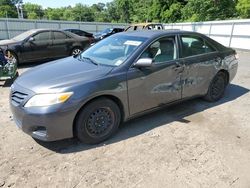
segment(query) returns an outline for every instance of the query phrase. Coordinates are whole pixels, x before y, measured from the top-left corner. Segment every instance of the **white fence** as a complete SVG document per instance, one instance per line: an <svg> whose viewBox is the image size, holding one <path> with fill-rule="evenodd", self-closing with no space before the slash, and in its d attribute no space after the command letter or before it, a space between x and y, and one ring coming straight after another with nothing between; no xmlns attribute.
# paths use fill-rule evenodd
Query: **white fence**
<svg viewBox="0 0 250 188"><path fill-rule="evenodd" d="M76 29L80 29L89 32L95 33L107 28L113 28L115 27L124 28L125 24L107 23L89 22L59 21L38 20L17 19L0 19L0 39L6 39L11 38L23 32L31 29L42 28L63 29L69 29L67 28Z"/></svg>
<svg viewBox="0 0 250 188"><path fill-rule="evenodd" d="M164 24L166 30L167 29L178 29L190 31L194 31L205 34L206 35L226 46L232 47L233 48L250 50L250 19L246 19L244 20L240 20L220 21L202 22L186 23Z"/></svg>
<svg viewBox="0 0 250 188"><path fill-rule="evenodd" d="M164 24L165 29L180 29L184 30L200 32L227 46L240 49L245 49L250 50L250 18L245 20L218 21L204 22L184 23ZM38 20L16 19L0 19L0 39L6 39L14 37L18 34L30 29L38 28L42 28L65 29L70 28L81 29L93 33L98 32L106 28L120 27L124 27L128 24L119 23L121 24L111 23L85 22L58 21Z"/></svg>

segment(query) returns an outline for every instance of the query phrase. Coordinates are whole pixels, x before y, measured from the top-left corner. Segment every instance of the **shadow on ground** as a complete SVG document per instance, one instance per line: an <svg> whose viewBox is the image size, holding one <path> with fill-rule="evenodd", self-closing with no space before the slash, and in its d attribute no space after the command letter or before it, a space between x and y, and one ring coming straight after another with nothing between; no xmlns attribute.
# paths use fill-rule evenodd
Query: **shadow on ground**
<svg viewBox="0 0 250 188"><path fill-rule="evenodd" d="M77 139L68 139L60 141L50 142L46 142L36 141L41 145L45 147L58 153L62 153L63 154L68 153L72 153L90 149L122 141L139 135L149 131L157 127L161 126L165 126L172 122L177 121L185 123L189 123L190 122L184 118L191 115L205 110L234 100L249 92L249 89L242 87L238 85L230 84L227 89L224 97L219 101L214 103L210 103L205 101L201 99L195 99L184 102L173 106L167 107L152 113L145 116L131 120L121 125L116 135L112 138L100 144L96 145L88 145L80 143Z"/></svg>

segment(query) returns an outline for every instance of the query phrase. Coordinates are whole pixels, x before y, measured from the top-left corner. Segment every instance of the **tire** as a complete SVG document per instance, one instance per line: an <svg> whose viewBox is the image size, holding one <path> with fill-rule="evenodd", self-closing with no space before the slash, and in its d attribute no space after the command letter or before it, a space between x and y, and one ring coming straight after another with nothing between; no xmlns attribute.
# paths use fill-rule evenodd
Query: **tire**
<svg viewBox="0 0 250 188"><path fill-rule="evenodd" d="M82 52L82 48L78 47L74 47L76 48L72 48L74 49L72 50L70 55L75 56L76 56Z"/></svg>
<svg viewBox="0 0 250 188"><path fill-rule="evenodd" d="M225 73L221 72L218 72L215 76L211 82L209 86L208 91L204 98L208 101L211 102L215 102L222 98L224 94L226 86L228 85Z"/></svg>
<svg viewBox="0 0 250 188"><path fill-rule="evenodd" d="M116 103L109 99L105 98L100 98L86 105L79 113L76 119L75 130L76 135L79 140L84 143L91 144L96 144L101 142L112 136L115 133L119 126L121 118L121 115L120 110Z"/></svg>
<svg viewBox="0 0 250 188"><path fill-rule="evenodd" d="M12 62L13 61L14 64L15 62L18 66L18 64L19 63L17 55L13 52L11 51L9 51L10 57L9 55L9 60L10 58Z"/></svg>

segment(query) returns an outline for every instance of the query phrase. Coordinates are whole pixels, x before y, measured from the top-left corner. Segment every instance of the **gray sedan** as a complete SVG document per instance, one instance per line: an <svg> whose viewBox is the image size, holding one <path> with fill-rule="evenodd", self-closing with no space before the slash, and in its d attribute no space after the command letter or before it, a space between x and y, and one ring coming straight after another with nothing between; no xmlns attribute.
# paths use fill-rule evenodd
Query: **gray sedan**
<svg viewBox="0 0 250 188"><path fill-rule="evenodd" d="M99 42L79 55L66 58L42 65L26 72L17 79L11 87L10 104L14 119L18 127L33 137L45 141L52 141L66 138L70 138L75 136L83 142L92 144L101 142L108 138L115 133L121 123L135 117L168 105L195 97L203 97L209 101L218 101L223 95L226 87L236 74L238 65L235 50L228 48L201 34L192 32L170 30L166 31L155 31L125 32L113 35Z"/></svg>

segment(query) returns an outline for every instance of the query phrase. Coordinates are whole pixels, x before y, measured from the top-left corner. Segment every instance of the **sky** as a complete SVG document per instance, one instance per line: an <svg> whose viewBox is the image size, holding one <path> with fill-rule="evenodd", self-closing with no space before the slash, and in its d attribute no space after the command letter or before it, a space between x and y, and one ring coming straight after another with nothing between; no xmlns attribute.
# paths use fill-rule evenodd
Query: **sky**
<svg viewBox="0 0 250 188"><path fill-rule="evenodd" d="M23 0L23 3L27 3L27 2L40 5L44 8L51 7L51 8L55 8L69 6L69 5L73 6L77 3L86 4L86 5L90 5L101 2L104 3L110 2L113 0L58 0L60 1L56 0Z"/></svg>

